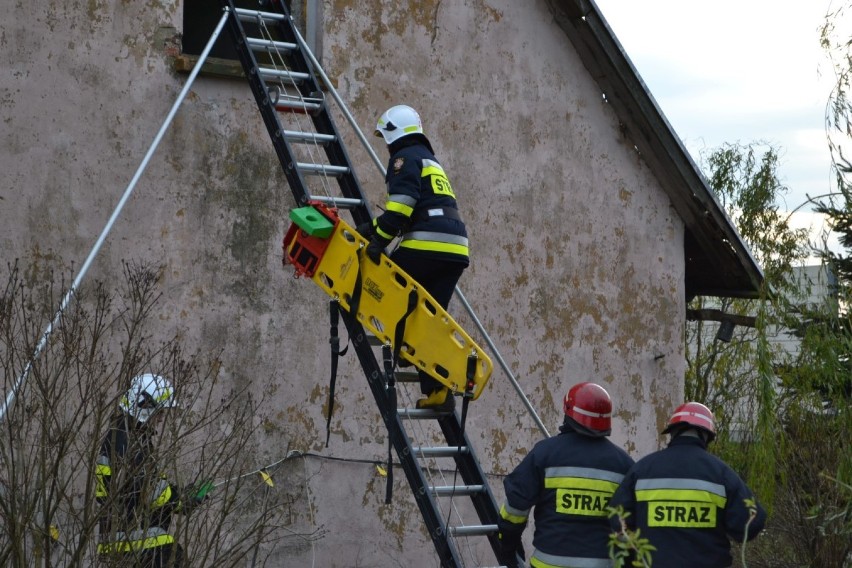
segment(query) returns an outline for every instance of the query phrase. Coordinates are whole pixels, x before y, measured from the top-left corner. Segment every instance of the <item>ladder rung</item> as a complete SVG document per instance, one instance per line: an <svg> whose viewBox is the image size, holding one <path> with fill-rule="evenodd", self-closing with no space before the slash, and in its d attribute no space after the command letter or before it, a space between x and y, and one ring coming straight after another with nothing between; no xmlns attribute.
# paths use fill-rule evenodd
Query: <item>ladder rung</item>
<svg viewBox="0 0 852 568"><path fill-rule="evenodd" d="M494 524L488 525L477 525L449 527L449 531L452 536L482 536L495 533L498 531L498 525Z"/></svg>
<svg viewBox="0 0 852 568"><path fill-rule="evenodd" d="M397 413L400 418L417 419L432 419L449 414L454 412L450 410L442 411L437 411L433 409L398 408Z"/></svg>
<svg viewBox="0 0 852 568"><path fill-rule="evenodd" d="M339 208L350 209L361 206L363 204L363 200L352 198L321 196L310 196L309 199L315 201L326 203Z"/></svg>
<svg viewBox="0 0 852 568"><path fill-rule="evenodd" d="M467 446L461 446L461 449L457 446L452 446L450 447L412 447L412 452L415 456L422 457L454 457L461 454L466 454L470 452Z"/></svg>
<svg viewBox="0 0 852 568"><path fill-rule="evenodd" d="M304 112L305 113L321 110L324 100L320 97L303 97L302 95L296 96L283 93L279 85L271 85L268 90L269 97L272 104L277 110L282 111Z"/></svg>
<svg viewBox="0 0 852 568"><path fill-rule="evenodd" d="M333 141L337 138L334 135L308 132L285 130L284 132L284 136L289 142L304 143L310 143L324 145Z"/></svg>
<svg viewBox="0 0 852 568"><path fill-rule="evenodd" d="M322 101L316 102L315 99L280 99L273 103L276 110L281 111L299 111L307 113L320 110L322 109Z"/></svg>
<svg viewBox="0 0 852 568"><path fill-rule="evenodd" d="M434 486L429 489L437 496L455 496L472 495L484 492L486 487L483 485L461 485L459 486Z"/></svg>
<svg viewBox="0 0 852 568"><path fill-rule="evenodd" d="M288 42L284 42L257 38L246 38L247 45L254 51L259 52L277 53L281 51L291 51L297 48L296 44Z"/></svg>
<svg viewBox="0 0 852 568"><path fill-rule="evenodd" d="M284 21L286 18L285 14L265 12L240 8L236 8L235 11L240 20L246 22L255 22L259 19L270 22L280 21Z"/></svg>
<svg viewBox="0 0 852 568"><path fill-rule="evenodd" d="M258 71L261 77L265 80L285 80L292 84L298 84L306 80L311 76L307 73L299 72L262 67L258 67Z"/></svg>
<svg viewBox="0 0 852 568"><path fill-rule="evenodd" d="M298 162L295 167L304 173L314 175L328 175L337 176L349 173L349 168L345 166L338 166L326 164L322 164Z"/></svg>

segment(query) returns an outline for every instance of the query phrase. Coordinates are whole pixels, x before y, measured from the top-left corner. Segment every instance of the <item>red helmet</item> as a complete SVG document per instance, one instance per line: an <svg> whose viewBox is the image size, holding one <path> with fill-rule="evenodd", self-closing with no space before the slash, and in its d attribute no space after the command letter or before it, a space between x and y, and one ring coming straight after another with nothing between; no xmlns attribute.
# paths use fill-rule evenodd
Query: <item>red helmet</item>
<svg viewBox="0 0 852 568"><path fill-rule="evenodd" d="M564 414L578 423L592 430L603 432L611 429L612 402L610 396L604 388L594 383L588 382L582 382L572 387L566 395L564 401Z"/></svg>
<svg viewBox="0 0 852 568"><path fill-rule="evenodd" d="M713 414L707 406L697 402L687 402L677 407L670 418L667 426L663 431L664 434L669 433L675 426L682 425L688 425L705 431L711 434L711 439L716 436L715 419Z"/></svg>

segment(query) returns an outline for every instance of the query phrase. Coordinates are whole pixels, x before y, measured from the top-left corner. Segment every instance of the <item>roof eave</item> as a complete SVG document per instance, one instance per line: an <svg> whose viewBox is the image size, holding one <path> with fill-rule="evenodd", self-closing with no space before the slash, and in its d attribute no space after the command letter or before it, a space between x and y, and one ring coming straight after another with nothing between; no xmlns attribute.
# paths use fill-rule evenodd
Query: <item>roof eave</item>
<svg viewBox="0 0 852 568"><path fill-rule="evenodd" d="M708 186L707 182L667 120L597 7L592 0L547 0L556 21L567 35L621 123L621 130L633 141L636 150L658 179L697 245L715 269L720 281L697 286L697 295L757 298L764 274L746 244Z"/></svg>

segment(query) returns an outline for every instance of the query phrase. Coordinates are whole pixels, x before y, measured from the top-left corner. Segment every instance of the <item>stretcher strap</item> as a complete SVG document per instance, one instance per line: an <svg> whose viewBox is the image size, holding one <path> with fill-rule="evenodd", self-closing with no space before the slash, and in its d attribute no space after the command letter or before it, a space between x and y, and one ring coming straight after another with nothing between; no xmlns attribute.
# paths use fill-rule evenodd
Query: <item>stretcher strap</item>
<svg viewBox="0 0 852 568"><path fill-rule="evenodd" d="M475 387L475 375L478 358L475 354L470 354L468 357L466 373L466 388L462 400L462 408L460 422L459 451L464 442L466 416L468 411L469 403L473 396L473 391Z"/></svg>
<svg viewBox="0 0 852 568"><path fill-rule="evenodd" d="M330 326L331 367L330 384L328 404L326 448L328 447L330 436L330 423L334 407L334 403L336 380L339 356L344 356L348 349L348 345L342 350L340 350L340 342L338 334L339 310L340 308L338 299L334 298L329 302Z"/></svg>
<svg viewBox="0 0 852 568"><path fill-rule="evenodd" d="M395 328L394 339L393 366L396 368L399 360L399 355L403 341L406 321L408 317L412 314L417 305L418 300L418 296L416 287L413 287L409 293L408 299L408 303L406 311L397 323Z"/></svg>
<svg viewBox="0 0 852 568"><path fill-rule="evenodd" d="M386 494L385 503L390 504L392 500L393 480L393 460L392 451L397 429L397 419L396 415L397 401L396 388L395 390L394 360L391 356L391 347L385 343L382 348L384 372L388 398L388 402L387 407L392 414L389 418L388 423L388 444L387 477Z"/></svg>
<svg viewBox="0 0 852 568"><path fill-rule="evenodd" d="M358 262L358 268L349 303L349 312L356 321L362 292L362 278L361 265L365 258L365 247L361 246L359 249L357 254Z"/></svg>

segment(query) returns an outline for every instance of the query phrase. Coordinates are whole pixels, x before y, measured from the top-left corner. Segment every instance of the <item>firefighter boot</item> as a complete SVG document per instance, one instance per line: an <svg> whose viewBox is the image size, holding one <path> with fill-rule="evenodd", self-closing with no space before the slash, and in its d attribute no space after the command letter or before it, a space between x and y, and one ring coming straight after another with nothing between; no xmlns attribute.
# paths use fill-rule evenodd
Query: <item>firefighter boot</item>
<svg viewBox="0 0 852 568"><path fill-rule="evenodd" d="M437 411L452 412L455 406L454 397L449 393L449 389L446 387L442 387L430 393L427 397L417 401L416 406L419 409L429 409Z"/></svg>

